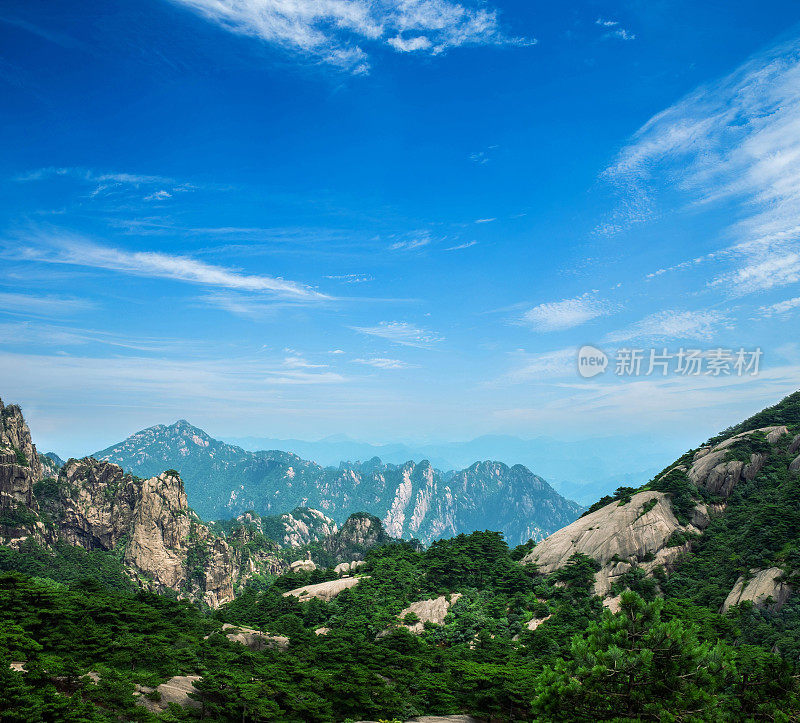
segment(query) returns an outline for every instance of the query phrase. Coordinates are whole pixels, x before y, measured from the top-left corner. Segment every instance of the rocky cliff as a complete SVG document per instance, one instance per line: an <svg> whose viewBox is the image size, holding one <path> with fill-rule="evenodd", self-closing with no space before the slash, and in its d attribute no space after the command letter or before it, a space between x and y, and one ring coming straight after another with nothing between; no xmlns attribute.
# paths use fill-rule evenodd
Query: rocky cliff
<svg viewBox="0 0 800 723"><path fill-rule="evenodd" d="M0 403L0 542L18 549L29 543L46 546L65 544L83 547L88 550L113 551L120 555L128 572L143 588L158 592L174 592L180 597L201 602L214 607L233 599L235 593L251 576L279 573L288 567L278 553L278 545L263 538L256 540L252 531L243 526L233 529L225 537L211 532L188 506L185 489L179 474L173 470L145 479L126 473L118 465L89 458L69 461L58 469L56 478L43 476L56 470L57 461L47 458L53 464L43 466L19 407Z"/></svg>
<svg viewBox="0 0 800 723"><path fill-rule="evenodd" d="M5 406L0 399L0 512L6 516L6 521L10 521L9 515L13 516L15 509L31 507L33 484L41 478L42 467L28 427L18 406L14 405Z"/></svg>
<svg viewBox="0 0 800 723"><path fill-rule="evenodd" d="M181 470L192 505L208 520L232 517L252 510L264 516L299 506L315 508L340 524L353 512L365 511L381 519L388 533L395 537L416 538L426 542L464 532L488 528L502 530L511 544L541 538L574 520L583 508L561 497L550 485L521 465L510 467L497 462L480 462L457 472L440 472L427 462L392 465L375 458L363 463L342 463L338 468L323 467L282 451L251 452L220 442L182 420L173 425L152 427L96 454L97 458L112 461L141 476L150 476L170 467Z"/></svg>
<svg viewBox="0 0 800 723"><path fill-rule="evenodd" d="M689 452L639 490L620 488L616 498L594 506L586 515L537 544L523 559L523 564L536 564L541 572L549 573L567 564L576 554L591 557L597 564L595 591L613 608L621 589L654 574L661 588L678 590L693 575L714 580L705 596L723 610L745 601L778 609L789 599L800 559L800 514L795 512L800 468L800 392Z"/></svg>

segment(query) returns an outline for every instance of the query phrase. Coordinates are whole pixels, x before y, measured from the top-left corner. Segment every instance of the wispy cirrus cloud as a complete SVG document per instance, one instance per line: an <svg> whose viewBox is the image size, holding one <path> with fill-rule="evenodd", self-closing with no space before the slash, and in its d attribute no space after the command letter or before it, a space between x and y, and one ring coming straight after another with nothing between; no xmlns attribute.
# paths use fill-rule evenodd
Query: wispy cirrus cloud
<svg viewBox="0 0 800 723"><path fill-rule="evenodd" d="M89 195L94 198L125 190L145 193L143 201L165 201L179 193L195 190L195 185L179 182L174 179L159 175L152 175L122 172L107 172L78 167L45 167L16 176L17 182L31 182L57 178L71 179L93 187Z"/></svg>
<svg viewBox="0 0 800 723"><path fill-rule="evenodd" d="M457 251L466 249L475 246L478 242L474 240L467 242L450 247L444 249L444 251Z"/></svg>
<svg viewBox="0 0 800 723"><path fill-rule="evenodd" d="M235 269L207 263L188 256L169 254L153 251L131 251L97 244L83 237L60 231L49 233L39 233L16 239L7 245L4 255L11 258L46 263L100 269L137 276L166 279L200 285L245 291L265 293L278 298L300 302L326 301L332 298L305 285L277 277L247 274Z"/></svg>
<svg viewBox="0 0 800 723"><path fill-rule="evenodd" d="M406 362L392 358L380 357L374 357L370 358L359 358L352 360L357 363L384 370L405 369L415 366Z"/></svg>
<svg viewBox="0 0 800 723"><path fill-rule="evenodd" d="M415 251L430 245L434 240L429 231L415 231L403 235L402 237L395 241L389 246L389 250L396 251Z"/></svg>
<svg viewBox="0 0 800 723"><path fill-rule="evenodd" d="M470 45L499 45L531 43L535 42L507 36L501 28L497 11L477 2L460 3L446 0L171 0L192 10L229 31L259 39L314 60L356 73L366 73L369 69L368 53L360 46L368 44L389 48L400 53L421 52L436 55L453 48Z"/></svg>
<svg viewBox="0 0 800 723"><path fill-rule="evenodd" d="M649 120L620 153L604 175L619 186L623 196L636 200L629 209L619 208L616 231L653 215L654 197L662 185L675 185L695 211L732 203L736 220L724 230L732 241L716 258L731 265L708 282L734 297L800 282L800 37L756 55L722 80L700 88Z"/></svg>
<svg viewBox="0 0 800 723"><path fill-rule="evenodd" d="M610 314L610 306L596 297L594 293L587 293L580 296L555 302L548 302L540 304L524 312L520 318L520 322L542 332L563 330L576 327L593 319Z"/></svg>
<svg viewBox="0 0 800 723"><path fill-rule="evenodd" d="M87 299L49 295L37 295L12 292L0 292L0 312L20 314L44 317L63 317L95 308L95 304Z"/></svg>
<svg viewBox="0 0 800 723"><path fill-rule="evenodd" d="M492 385L508 383L512 384L525 383L557 378L573 377L577 375L577 349L571 347L540 353L531 353L523 351L519 351L511 353L511 369Z"/></svg>
<svg viewBox="0 0 800 723"><path fill-rule="evenodd" d="M727 316L718 310L692 311L683 311L665 310L648 316L633 324L623 329L607 334L605 340L611 343L627 342L635 339L656 341L674 339L706 340L712 339L722 325L728 322Z"/></svg>
<svg viewBox="0 0 800 723"><path fill-rule="evenodd" d="M761 315L766 317L779 316L784 316L795 312L800 309L800 297L794 297L766 306L760 307L759 311Z"/></svg>
<svg viewBox="0 0 800 723"><path fill-rule="evenodd" d="M349 274L329 275L325 276L325 278L332 280L340 281L347 284L367 283L374 280L374 277L368 274L360 273L347 273Z"/></svg>
<svg viewBox="0 0 800 723"><path fill-rule="evenodd" d="M383 321L376 325L367 327L355 326L351 328L365 335L376 337L401 345L423 348L429 348L445 339L439 334L419 327L412 323L393 321Z"/></svg>
<svg viewBox="0 0 800 723"><path fill-rule="evenodd" d="M601 18L598 18L595 22L595 24L607 30L604 36L606 38L614 38L626 41L635 40L637 35L620 26L619 21Z"/></svg>

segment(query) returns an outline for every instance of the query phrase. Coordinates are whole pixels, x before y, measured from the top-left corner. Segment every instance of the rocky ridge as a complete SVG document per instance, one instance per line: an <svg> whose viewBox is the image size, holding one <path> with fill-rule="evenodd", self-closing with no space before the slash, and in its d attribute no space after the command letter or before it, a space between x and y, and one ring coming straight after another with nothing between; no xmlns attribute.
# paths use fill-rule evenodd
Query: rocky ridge
<svg viewBox="0 0 800 723"><path fill-rule="evenodd" d="M162 593L170 591L181 597L216 607L233 599L235 592L253 575L278 573L287 568L274 543L251 545L253 534L242 526L226 538L212 533L189 507L180 474L172 470L144 479L125 473L119 466L90 458L70 460L59 469L56 478L44 477L45 470L19 407L0 403L0 541L18 550L30 543L46 546L61 544L79 546L87 550L115 551L121 554L126 571L143 588Z"/></svg>
<svg viewBox="0 0 800 723"><path fill-rule="evenodd" d="M340 524L352 512L365 511L379 518L390 536L418 539L427 544L438 538L489 528L501 530L511 545L533 539L539 540L575 519L584 509L560 496L548 483L519 464L511 467L498 462L477 462L465 470L444 473L426 462L392 465L375 458L365 462L343 463L336 467L323 467L282 451L251 452L219 441L183 420L169 426L161 425L140 431L122 442L97 453L96 458L111 461L140 476L151 476L170 466L180 470L186 482L189 499L205 519L229 518L253 510L262 516L297 507L312 507Z"/></svg>
<svg viewBox="0 0 800 723"><path fill-rule="evenodd" d="M752 481L768 464L787 465L790 472L799 471L800 434L791 433L786 425L774 424L741 431L735 430L729 435L689 452L640 490L621 491L620 498L591 511L535 546L522 560L522 564L536 564L541 572L548 573L565 566L575 555L587 555L600 566L595 575L595 593L604 598L604 604L615 610L620 589L625 587L627 576L639 570L649 576L658 570L669 572L708 527L714 515L724 514L728 500L739 485ZM739 578L724 604L723 611L745 600L762 607L770 601L775 609L783 605L791 593L784 571L775 567L767 569L754 569Z"/></svg>

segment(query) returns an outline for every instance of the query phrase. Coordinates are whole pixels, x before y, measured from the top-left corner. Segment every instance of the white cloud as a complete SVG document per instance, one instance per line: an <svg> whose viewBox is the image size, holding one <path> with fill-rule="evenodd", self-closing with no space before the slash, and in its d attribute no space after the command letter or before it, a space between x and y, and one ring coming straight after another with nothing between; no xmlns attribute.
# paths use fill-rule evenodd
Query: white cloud
<svg viewBox="0 0 800 723"><path fill-rule="evenodd" d="M433 240L429 232L425 231L417 231L408 234L403 238L391 244L388 249L395 251L412 251L422 248L431 244Z"/></svg>
<svg viewBox="0 0 800 723"><path fill-rule="evenodd" d="M22 182L40 181L55 178L65 178L95 186L90 194L93 199L123 192L151 191L144 196L145 201L163 201L179 193L196 190L196 186L186 183L180 183L173 179L164 176L117 172L102 172L80 167L45 167L17 176L16 180Z"/></svg>
<svg viewBox="0 0 800 723"><path fill-rule="evenodd" d="M621 212L620 228L652 215L652 192L658 182L677 186L696 210L725 203L735 206L734 221L725 232L733 241L717 259L733 264L731 269L720 273L710 282L734 297L800 281L800 38L760 53L723 79L698 89L679 102L650 119L620 153L605 175L616 182L624 193L638 199L629 213Z"/></svg>
<svg viewBox="0 0 800 723"><path fill-rule="evenodd" d="M538 331L557 331L572 328L609 313L608 305L599 300L592 294L585 294L579 297L553 302L542 303L525 312L520 321Z"/></svg>
<svg viewBox="0 0 800 723"><path fill-rule="evenodd" d="M150 194L144 197L144 200L151 201L149 200L160 201L165 200L171 198L172 194L167 191L163 189Z"/></svg>
<svg viewBox="0 0 800 723"><path fill-rule="evenodd" d="M786 315L800 308L800 297L795 297L767 306L762 306L759 310L762 315L767 317L776 316L781 316Z"/></svg>
<svg viewBox="0 0 800 723"><path fill-rule="evenodd" d="M636 34L630 32L623 28L619 28L614 30L606 36L620 39L624 41L636 40Z"/></svg>
<svg viewBox="0 0 800 723"><path fill-rule="evenodd" d="M61 264L103 269L144 277L168 279L196 284L255 292L264 292L287 300L300 301L322 301L330 298L304 285L280 278L261 275L248 275L233 269L206 263L187 256L173 255L151 251L131 251L98 245L75 235L61 233L34 235L14 242L6 254L11 257L46 263Z"/></svg>
<svg viewBox="0 0 800 723"><path fill-rule="evenodd" d="M681 311L665 310L651 315L622 330L610 333L606 337L606 341L613 343L624 342L636 339L658 340L675 339L708 340L712 338L719 326L727 321L727 317L723 313L714 310L704 311Z"/></svg>
<svg viewBox="0 0 800 723"><path fill-rule="evenodd" d="M599 18L595 21L595 24L609 31L603 36L606 38L617 38L625 41L636 39L636 35L623 28L619 27L619 21L607 19Z"/></svg>
<svg viewBox="0 0 800 723"><path fill-rule="evenodd" d="M488 218L482 218L475 220L476 225L477 224L483 224L490 223L496 220L496 217L492 217Z"/></svg>
<svg viewBox="0 0 800 723"><path fill-rule="evenodd" d="M366 365L381 369L389 370L392 369L405 369L414 366L400 360L390 358L374 357L372 358L364 358L354 359L353 361L357 363Z"/></svg>
<svg viewBox="0 0 800 723"><path fill-rule="evenodd" d="M426 37L420 36L405 39L400 36L392 37L386 42L400 52L410 52L420 50L428 50L432 45L431 41Z"/></svg>
<svg viewBox="0 0 800 723"><path fill-rule="evenodd" d="M331 275L326 275L325 278L332 280L337 280L349 284L369 282L375 280L371 275L365 274L349 273L351 274Z"/></svg>
<svg viewBox="0 0 800 723"><path fill-rule="evenodd" d="M577 376L577 348L566 348L549 352L539 353L516 352L512 354L513 366L499 381L515 384L555 378L573 377Z"/></svg>
<svg viewBox="0 0 800 723"><path fill-rule="evenodd" d="M11 292L0 292L0 312L19 313L27 315L48 317L55 316L64 316L91 309L95 306L91 301L72 297L64 297L48 295L34 295Z"/></svg>
<svg viewBox="0 0 800 723"><path fill-rule="evenodd" d="M473 240L468 242L451 247L445 248L444 251L454 251L466 249L475 246L478 242Z"/></svg>
<svg viewBox="0 0 800 723"><path fill-rule="evenodd" d="M443 337L433 332L421 328L409 322L395 322L382 321L378 325L369 327L351 327L355 330L367 335L384 339L402 345L415 347L426 348L443 341Z"/></svg>
<svg viewBox="0 0 800 723"><path fill-rule="evenodd" d="M475 3L463 4L449 0L172 0L195 11L229 31L257 38L316 60L358 73L367 72L369 67L367 53L359 44L371 43L391 48L398 52L425 52L435 55L452 48L468 45L522 44L527 41L507 37L501 30L496 11Z"/></svg>

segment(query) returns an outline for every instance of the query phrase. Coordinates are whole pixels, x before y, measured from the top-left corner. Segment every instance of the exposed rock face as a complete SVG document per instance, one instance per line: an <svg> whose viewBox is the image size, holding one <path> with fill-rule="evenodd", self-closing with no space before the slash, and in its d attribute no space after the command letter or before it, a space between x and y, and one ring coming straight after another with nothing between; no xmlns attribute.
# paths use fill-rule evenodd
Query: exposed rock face
<svg viewBox="0 0 800 723"><path fill-rule="evenodd" d="M433 599L417 601L413 603L402 611L398 616L401 623L404 626L413 634L420 635L423 631L426 622L442 625L451 607L461 597L461 593L455 593L448 596L440 596ZM410 613L415 614L420 620L412 624L407 624L402 620Z"/></svg>
<svg viewBox="0 0 800 723"><path fill-rule="evenodd" d="M239 515L236 519L239 524L253 528L268 538L278 542L281 546L300 547L322 540L337 532L338 527L334 521L318 510L305 507L298 507L288 513L267 517L263 517L252 511L248 511Z"/></svg>
<svg viewBox="0 0 800 723"><path fill-rule="evenodd" d="M340 575L348 576L355 573L356 570L366 564L363 560L352 560L354 561L341 563L334 567L334 572Z"/></svg>
<svg viewBox="0 0 800 723"><path fill-rule="evenodd" d="M21 506L29 508L32 504L32 494L33 484L42 478L42 467L28 427L18 406L14 405L5 406L0 399L0 510L11 510Z"/></svg>
<svg viewBox="0 0 800 723"><path fill-rule="evenodd" d="M630 570L633 565L640 565L648 571L659 565L669 565L686 547L666 547L667 542L675 531L698 533L708 524L708 518L703 509L697 511L693 523L684 528L676 519L668 496L662 492L646 491L634 494L627 504L621 505L616 501L578 520L552 535L538 545L522 560L523 564L536 563L543 573L549 573L564 565L574 553L580 553L591 557L602 566L595 578L595 592L602 596L608 593L616 578Z"/></svg>
<svg viewBox="0 0 800 723"><path fill-rule="evenodd" d="M39 453L38 457L42 467L41 476L44 478L53 478L57 477L60 470L64 463L57 455L51 452L52 453L43 454Z"/></svg>
<svg viewBox="0 0 800 723"><path fill-rule="evenodd" d="M289 570L292 572L309 571L313 571L317 569L316 565L313 561L309 560L300 560L292 562L289 566Z"/></svg>
<svg viewBox="0 0 800 723"><path fill-rule="evenodd" d="M300 547L328 537L337 532L338 527L333 520L318 510L308 508L301 513L297 510L280 516L286 530L281 543L293 547Z"/></svg>
<svg viewBox="0 0 800 723"><path fill-rule="evenodd" d="M154 690L144 686L137 686L137 691L140 695L139 702L152 712L159 713L168 711L170 702L185 708L201 709L201 702L189 696L200 692L193 685L200 680L202 676L191 675L193 676L176 676L161 684L156 689L160 695L160 699L156 701L151 700L146 696Z"/></svg>
<svg viewBox="0 0 800 723"><path fill-rule="evenodd" d="M746 601L750 601L757 607L764 607L771 600L770 609L779 610L787 600L791 592L790 587L782 581L783 571L779 568L773 567L765 570L751 570L747 579L743 576L738 579L722 606L722 612L726 611L731 607Z"/></svg>
<svg viewBox="0 0 800 723"><path fill-rule="evenodd" d="M364 513L357 513L350 516L338 532L324 540L322 544L324 550L338 562L362 560L368 550L379 545L390 543L394 540L384 529L381 522L377 517Z"/></svg>
<svg viewBox="0 0 800 723"><path fill-rule="evenodd" d="M233 599L236 589L254 574L282 572L287 567L270 547L247 545L253 537L247 528L235 529L227 539L213 534L189 508L182 480L176 472L166 472L145 480L123 472L119 466L89 458L69 461L62 466L55 455L42 458L38 455L19 407L0 403L0 542L17 547L30 537L43 546L58 542L103 551L122 549L123 562L131 577L143 587L158 592L173 590L181 597L204 602L214 608ZM43 479L43 469L50 473L58 467L57 479Z"/></svg>
<svg viewBox="0 0 800 723"><path fill-rule="evenodd" d="M765 434L768 444L776 444L789 430L784 426L770 426L759 429L743 432L728 438L713 447L703 447L696 452L691 466L685 470L690 480L699 486L703 486L711 492L727 498L741 479L748 480L752 479L759 473L767 457L764 453L751 453L749 461L727 459L732 447L759 432Z"/></svg>
<svg viewBox="0 0 800 723"><path fill-rule="evenodd" d="M355 586L360 580L369 578L365 577L346 577L320 583L305 586L283 593L284 597L295 596L302 602L316 598L326 601L330 601L343 591Z"/></svg>
<svg viewBox="0 0 800 723"><path fill-rule="evenodd" d="M238 643L254 651L260 651L270 648L284 650L289 649L289 637L271 635L262 631L250 628L233 625L226 623L223 626L223 632L228 639Z"/></svg>
<svg viewBox="0 0 800 723"><path fill-rule="evenodd" d="M385 464L378 459L325 468L282 451L250 452L216 440L183 420L169 427L159 426L143 430L121 443L95 454L98 458L112 461L139 475L151 476L171 467L180 470L185 480L190 500L205 519L230 518L252 509L264 516L299 506L313 508L338 521L361 509L380 518L390 536L419 539L426 544L438 538L486 528L501 530L510 544L541 538L574 520L583 510L580 506L561 497L551 486L521 465L510 467L497 462L478 462L459 472L436 471L427 461L399 465Z"/></svg>

